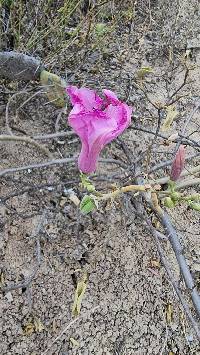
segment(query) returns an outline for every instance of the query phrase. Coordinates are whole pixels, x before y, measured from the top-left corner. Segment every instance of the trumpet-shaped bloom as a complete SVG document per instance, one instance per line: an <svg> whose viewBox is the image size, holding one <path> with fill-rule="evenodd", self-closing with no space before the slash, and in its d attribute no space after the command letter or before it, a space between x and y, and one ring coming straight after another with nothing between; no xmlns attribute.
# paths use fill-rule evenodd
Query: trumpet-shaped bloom
<svg viewBox="0 0 200 355"><path fill-rule="evenodd" d="M68 119L70 125L81 140L82 146L78 161L79 170L85 173L91 173L95 171L100 153L104 146L109 143L121 134L129 125L131 121L132 108L125 103L121 102L113 92L109 90L102 90L106 98L102 99L97 95L95 91L85 88L78 88L74 86L70 86L66 90L70 97L73 108L70 113Z"/></svg>

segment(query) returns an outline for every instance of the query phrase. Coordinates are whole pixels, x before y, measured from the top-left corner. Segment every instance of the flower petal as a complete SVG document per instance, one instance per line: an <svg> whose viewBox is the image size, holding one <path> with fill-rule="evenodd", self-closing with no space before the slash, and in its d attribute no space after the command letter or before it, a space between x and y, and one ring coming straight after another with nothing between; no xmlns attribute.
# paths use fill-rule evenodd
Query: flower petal
<svg viewBox="0 0 200 355"><path fill-rule="evenodd" d="M106 89L104 89L103 92L106 97L106 103L109 104L117 105L120 102L117 97L115 93L110 90Z"/></svg>
<svg viewBox="0 0 200 355"><path fill-rule="evenodd" d="M131 121L132 108L126 104L119 101L114 93L109 90L104 90L107 102L105 110L101 109L102 105L102 100L98 97L94 91L85 88L79 89L72 86L67 89L74 107L69 115L69 124L74 130L81 140L82 146L78 161L78 165L80 170L85 173L95 172L98 159L101 151L106 144L109 143L123 132L127 128Z"/></svg>
<svg viewBox="0 0 200 355"><path fill-rule="evenodd" d="M85 109L85 110L90 111L94 108L101 108L103 101L96 93L94 90L91 90L87 88L80 88L80 89L75 86L69 86L66 90L70 97L71 101L71 102L73 105L78 104L82 105Z"/></svg>

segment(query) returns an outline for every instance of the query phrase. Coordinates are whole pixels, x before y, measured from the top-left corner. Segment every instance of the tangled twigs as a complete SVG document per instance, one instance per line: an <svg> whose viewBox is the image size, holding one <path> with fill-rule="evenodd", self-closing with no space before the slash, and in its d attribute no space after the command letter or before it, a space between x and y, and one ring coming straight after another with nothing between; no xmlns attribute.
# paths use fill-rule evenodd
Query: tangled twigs
<svg viewBox="0 0 200 355"><path fill-rule="evenodd" d="M33 232L31 237L35 239L36 245L36 259L37 263L33 271L30 276L25 279L25 281L17 284L8 286L6 287L2 287L1 290L6 293L7 292L14 290L20 289L27 289L27 287L29 287L31 283L36 276L40 267L41 263L41 254L40 237L40 233L43 227L45 221L46 215L46 210L45 210L39 220L34 231Z"/></svg>
<svg viewBox="0 0 200 355"><path fill-rule="evenodd" d="M193 147L199 150L200 146L200 144L192 139L188 137L183 136L180 134L179 133L179 137L174 139L173 142L177 143L180 142L185 145ZM156 132L149 129L147 129L141 126L132 126L128 129L132 129L138 131L144 132L155 136ZM158 132L157 137L161 138L165 140L168 140L168 137Z"/></svg>
<svg viewBox="0 0 200 355"><path fill-rule="evenodd" d="M200 319L200 297L199 295L191 273L186 261L185 257L183 253L183 248L180 242L179 237L175 229L170 220L169 216L162 210L160 206L155 205L152 199L145 193L143 193L143 197L149 206L160 222L166 232L171 245L176 257L180 270L185 282L186 287L190 294L192 299L193 304L196 310L198 316ZM137 184L144 184L143 178L137 177ZM175 287L175 291L177 291L176 289ZM139 170L138 173L139 175Z"/></svg>
<svg viewBox="0 0 200 355"><path fill-rule="evenodd" d="M146 223L145 228L149 229L155 240L160 259L168 275L170 281L181 303L186 315L191 323L196 333L198 339L200 340L200 331L199 326L195 319L194 318L186 301L180 290L177 282L171 270L170 266L166 257L164 254L163 248L158 236L158 232L153 226L146 212L143 207L143 209L142 213L140 213L138 208L136 212L138 214L140 218L142 218Z"/></svg>
<svg viewBox="0 0 200 355"><path fill-rule="evenodd" d="M176 96L179 91L186 85L188 76L189 74L189 70L190 70L187 66L186 69L183 82L171 95L169 100L167 104L168 104L168 106L174 103L175 101L173 100L172 102L172 97L173 99L175 95Z"/></svg>
<svg viewBox="0 0 200 355"><path fill-rule="evenodd" d="M10 97L7 103L6 108L5 118L6 122L6 128L9 134L12 135L13 135L9 122L9 110L11 102L16 98L16 96L20 95L24 95L27 94L27 90L23 90L21 91L16 93ZM35 93L25 101L23 103L20 107L21 108L34 97L37 95L41 94L42 92L43 91L38 91Z"/></svg>
<svg viewBox="0 0 200 355"><path fill-rule="evenodd" d="M200 319L200 298L191 273L186 261L185 257L183 253L183 248L179 240L179 238L175 229L173 226L167 213L159 213L157 210L156 213L159 218L169 237L169 240L171 244L177 259L180 269L181 272L183 276L186 286L190 292L192 299L194 305L196 310L199 317Z"/></svg>
<svg viewBox="0 0 200 355"><path fill-rule="evenodd" d="M5 135L0 135L0 141L4 142L8 141L17 142L23 142L27 144L30 144L34 146L50 158L52 158L52 155L50 151L44 146L40 144L33 139L29 137L23 136Z"/></svg>

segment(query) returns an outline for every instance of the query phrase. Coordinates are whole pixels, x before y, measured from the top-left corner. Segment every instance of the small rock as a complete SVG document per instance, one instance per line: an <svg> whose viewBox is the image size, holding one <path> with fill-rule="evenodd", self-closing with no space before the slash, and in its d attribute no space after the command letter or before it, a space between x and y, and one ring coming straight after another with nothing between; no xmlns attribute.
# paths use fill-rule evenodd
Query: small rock
<svg viewBox="0 0 200 355"><path fill-rule="evenodd" d="M5 298L6 298L8 302L12 302L13 301L13 297L11 293L12 292L8 292L5 294Z"/></svg>

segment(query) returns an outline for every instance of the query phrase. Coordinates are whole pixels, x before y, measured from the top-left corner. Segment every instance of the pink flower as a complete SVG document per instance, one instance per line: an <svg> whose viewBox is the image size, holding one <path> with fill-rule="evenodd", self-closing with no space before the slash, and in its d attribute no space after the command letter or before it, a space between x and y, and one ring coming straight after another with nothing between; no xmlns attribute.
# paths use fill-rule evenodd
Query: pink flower
<svg viewBox="0 0 200 355"><path fill-rule="evenodd" d="M97 95L95 91L85 88L78 88L74 86L70 86L66 90L70 97L72 105L74 106L68 117L69 124L80 138L82 143L82 146L78 161L79 170L85 173L91 173L95 171L98 159L101 151L105 145L109 143L117 137L129 126L131 119L132 108L125 103L122 103L112 91L108 90L103 90L105 97L104 101Z"/></svg>
<svg viewBox="0 0 200 355"><path fill-rule="evenodd" d="M183 145L180 145L180 146L177 152L174 160L172 164L170 176L170 179L173 181L177 181L179 178L183 169L184 169L185 161L185 149Z"/></svg>

